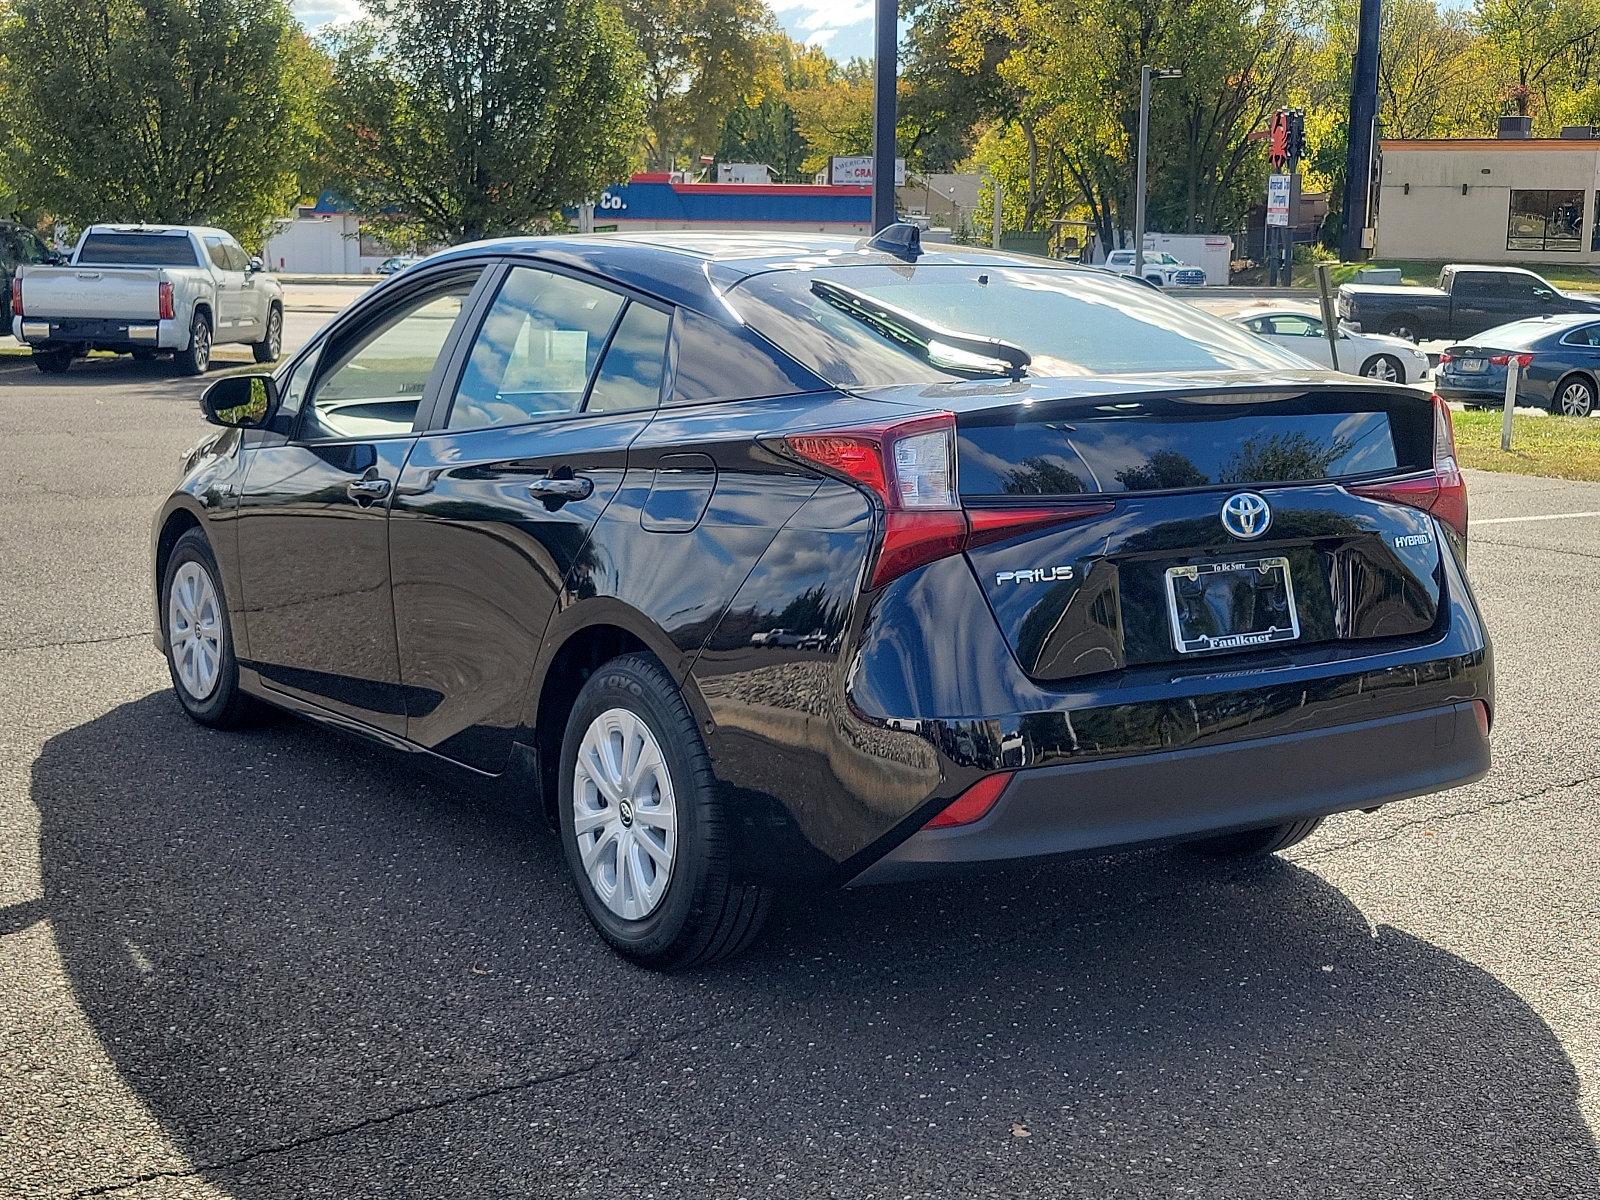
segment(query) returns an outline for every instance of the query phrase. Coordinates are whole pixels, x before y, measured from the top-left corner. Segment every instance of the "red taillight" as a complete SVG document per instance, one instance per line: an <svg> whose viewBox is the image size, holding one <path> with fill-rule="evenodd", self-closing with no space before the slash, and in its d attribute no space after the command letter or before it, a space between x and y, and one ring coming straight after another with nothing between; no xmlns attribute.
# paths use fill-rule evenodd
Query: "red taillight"
<svg viewBox="0 0 1600 1200"><path fill-rule="evenodd" d="M1442 365L1447 364L1453 361L1453 355L1447 351L1440 354L1440 364Z"/></svg>
<svg viewBox="0 0 1600 1200"><path fill-rule="evenodd" d="M869 490L883 508L883 533L867 586L874 589L917 567L971 548L1040 528L1107 512L1113 507L1109 502L1056 508L1038 506L963 510L955 486L955 415L942 413L909 421L787 436L783 441L791 455Z"/></svg>
<svg viewBox="0 0 1600 1200"><path fill-rule="evenodd" d="M22 281L20 276L14 275L10 286L11 312L13 316L24 316Z"/></svg>
<svg viewBox="0 0 1600 1200"><path fill-rule="evenodd" d="M158 286L159 315L160 319L167 320L173 319L175 315L173 285L169 282L160 282Z"/></svg>
<svg viewBox="0 0 1600 1200"><path fill-rule="evenodd" d="M1502 354L1490 356L1488 360L1493 365L1507 366L1514 357L1520 368L1525 369L1533 363L1534 355L1530 353L1515 354Z"/></svg>
<svg viewBox="0 0 1600 1200"><path fill-rule="evenodd" d="M1434 467L1431 475L1392 482L1353 486L1348 490L1363 496L1401 504L1427 511L1457 531L1464 539L1467 535L1468 503L1465 482L1457 463L1450 410L1444 400L1436 395L1432 397L1434 416Z"/></svg>
<svg viewBox="0 0 1600 1200"><path fill-rule="evenodd" d="M963 791L959 797L941 811L926 824L925 828L933 829L967 825L978 821L992 809L1012 777L1014 772L1006 771L984 777Z"/></svg>

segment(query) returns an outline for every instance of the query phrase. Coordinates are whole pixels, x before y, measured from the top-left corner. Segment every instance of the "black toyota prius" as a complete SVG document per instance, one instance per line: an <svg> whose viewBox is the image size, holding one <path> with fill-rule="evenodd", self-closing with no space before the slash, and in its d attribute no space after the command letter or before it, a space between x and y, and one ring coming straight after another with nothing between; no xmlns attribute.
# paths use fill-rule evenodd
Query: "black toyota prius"
<svg viewBox="0 0 1600 1200"><path fill-rule="evenodd" d="M737 952L757 934L775 889L885 883L1021 859L1181 841L1218 856L1266 855L1302 840L1326 817L1468 783L1488 769L1492 654L1465 572L1467 499L1443 403L1408 388L1323 372L1181 302L1105 273L976 249L922 247L908 226L863 242L822 236L671 234L511 239L436 255L377 286L275 373L219 379L202 401L217 432L197 449L153 527L156 634L184 709L205 725L236 726L271 704L511 788L557 828L577 893L606 942L639 962L679 968Z"/></svg>

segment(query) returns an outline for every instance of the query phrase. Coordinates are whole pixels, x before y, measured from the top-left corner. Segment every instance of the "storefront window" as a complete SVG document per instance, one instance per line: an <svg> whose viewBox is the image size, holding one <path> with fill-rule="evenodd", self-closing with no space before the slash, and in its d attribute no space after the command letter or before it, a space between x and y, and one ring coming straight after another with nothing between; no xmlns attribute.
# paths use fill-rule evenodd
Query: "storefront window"
<svg viewBox="0 0 1600 1200"><path fill-rule="evenodd" d="M1511 190L1510 195L1507 250L1578 252L1581 248L1581 231L1584 195L1579 190Z"/></svg>
<svg viewBox="0 0 1600 1200"><path fill-rule="evenodd" d="M1596 191L1595 196L1595 205L1594 209L1595 219L1591 229L1591 243L1590 248L1591 252L1600 251L1600 191Z"/></svg>

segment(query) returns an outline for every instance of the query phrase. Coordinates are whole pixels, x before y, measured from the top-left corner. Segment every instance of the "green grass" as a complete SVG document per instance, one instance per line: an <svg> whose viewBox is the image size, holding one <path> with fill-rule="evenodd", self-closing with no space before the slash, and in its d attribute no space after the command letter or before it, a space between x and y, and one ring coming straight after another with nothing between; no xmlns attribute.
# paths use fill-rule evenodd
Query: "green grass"
<svg viewBox="0 0 1600 1200"><path fill-rule="evenodd" d="M1459 462L1464 466L1484 470L1576 480L1600 481L1600 419L1589 419L1514 414L1512 448L1508 453L1500 450L1501 412L1496 410L1471 410L1452 413Z"/></svg>

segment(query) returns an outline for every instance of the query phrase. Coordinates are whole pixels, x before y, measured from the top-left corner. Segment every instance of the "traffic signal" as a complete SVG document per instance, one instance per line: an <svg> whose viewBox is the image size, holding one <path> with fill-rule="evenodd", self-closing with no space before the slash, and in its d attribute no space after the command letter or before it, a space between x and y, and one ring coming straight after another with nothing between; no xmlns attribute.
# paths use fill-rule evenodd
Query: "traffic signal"
<svg viewBox="0 0 1600 1200"><path fill-rule="evenodd" d="M1279 110L1273 114L1269 129L1269 163L1275 172L1282 172L1288 161L1289 122L1287 110Z"/></svg>
<svg viewBox="0 0 1600 1200"><path fill-rule="evenodd" d="M1273 170L1279 173L1295 170L1305 153L1304 126L1304 111L1299 109L1282 109L1273 114L1270 125L1269 160Z"/></svg>
<svg viewBox="0 0 1600 1200"><path fill-rule="evenodd" d="M1305 153L1304 120L1304 110L1292 109L1287 112L1287 159L1291 167L1298 164Z"/></svg>

